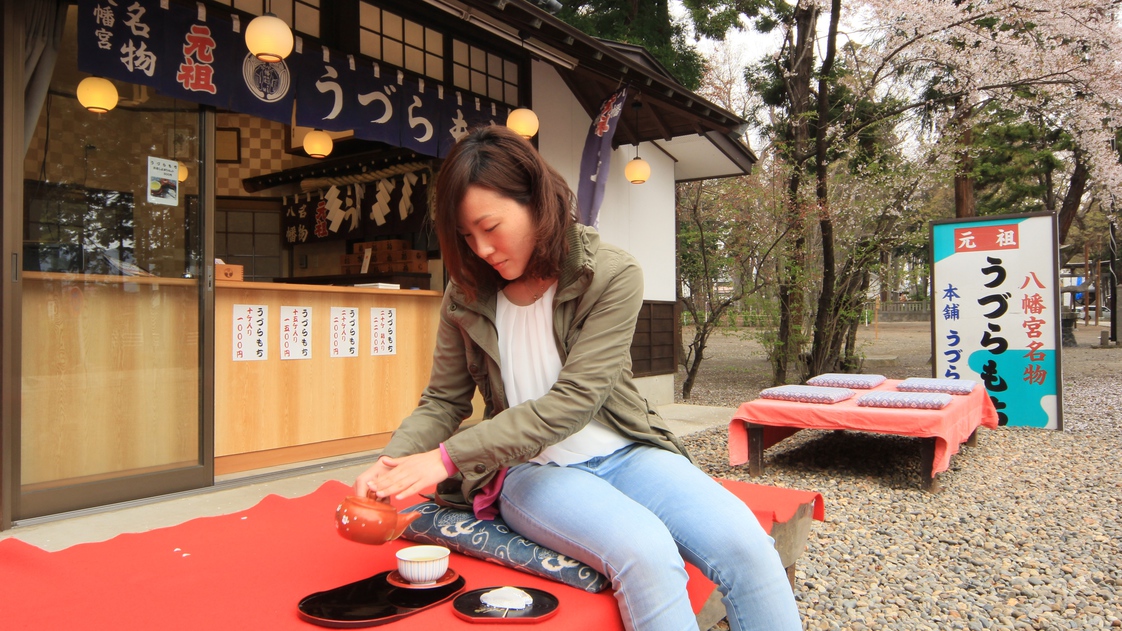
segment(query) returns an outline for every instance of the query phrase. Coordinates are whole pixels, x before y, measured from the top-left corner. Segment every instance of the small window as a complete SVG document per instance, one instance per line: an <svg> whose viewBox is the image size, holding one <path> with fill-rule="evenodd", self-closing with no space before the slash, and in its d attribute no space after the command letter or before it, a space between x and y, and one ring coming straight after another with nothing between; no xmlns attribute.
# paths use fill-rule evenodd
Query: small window
<svg viewBox="0 0 1122 631"><path fill-rule="evenodd" d="M244 279L269 282L282 274L282 250L280 214L276 209L255 207L241 208L239 203L219 200L215 213L215 256L231 264L244 265Z"/></svg>
<svg viewBox="0 0 1122 631"><path fill-rule="evenodd" d="M362 2L359 11L359 53L437 80L443 80L444 74L443 61L443 35L437 31L375 6Z"/></svg>
<svg viewBox="0 0 1122 631"><path fill-rule="evenodd" d="M499 55L454 39L452 43L453 51L452 61L453 83L457 88L466 89L494 100L516 105L520 104L519 97L518 64Z"/></svg>
<svg viewBox="0 0 1122 631"><path fill-rule="evenodd" d="M301 33L317 38L321 37L320 28L320 12L321 0L213 0L218 3L254 15L261 15L271 12L295 30Z"/></svg>

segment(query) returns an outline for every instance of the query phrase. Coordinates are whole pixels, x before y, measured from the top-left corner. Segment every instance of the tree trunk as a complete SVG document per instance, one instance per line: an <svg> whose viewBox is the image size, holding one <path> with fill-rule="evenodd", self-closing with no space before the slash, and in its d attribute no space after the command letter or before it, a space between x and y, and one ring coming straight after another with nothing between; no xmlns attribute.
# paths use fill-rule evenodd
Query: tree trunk
<svg viewBox="0 0 1122 631"><path fill-rule="evenodd" d="M800 1L793 14L794 41L790 43L789 51L784 70L788 77L785 84L789 106L789 116L786 133L792 170L788 183L788 205L795 237L782 268L779 282L780 322L773 358L774 380L777 385L786 383L788 366L791 359L797 357L802 341L801 329L803 294L803 280L806 276L806 257L805 218L799 190L809 141L809 124L807 118L810 108L816 26L818 12L814 3L804 4Z"/></svg>
<svg viewBox="0 0 1122 631"><path fill-rule="evenodd" d="M1075 150L1074 155L1075 166L1072 174L1067 192L1062 203L1058 219L1059 228L1058 240L1061 244L1065 242L1067 234L1081 205L1082 198L1085 192L1088 178L1088 171L1081 151Z"/></svg>
<svg viewBox="0 0 1122 631"><path fill-rule="evenodd" d="M956 218L967 218L976 216L976 211L974 195L973 162L970 152L973 142L972 128L969 124L972 114L972 107L960 98L955 104L955 112L952 118L952 123L962 127L956 161L956 172L954 181L956 214Z"/></svg>
<svg viewBox="0 0 1122 631"><path fill-rule="evenodd" d="M689 364L683 384L682 395L684 400L689 400L692 392L692 387L696 379L703 358L709 332L707 324L695 332L694 339L690 344L693 361Z"/></svg>
<svg viewBox="0 0 1122 631"><path fill-rule="evenodd" d="M832 0L831 11L825 54L819 74L816 128L816 199L822 248L822 285L818 300L810 359L808 363L806 377L821 373L826 365L834 363L840 351L842 330L830 318L836 314L835 303L836 261L834 233L828 194L827 134L829 124L829 82L835 57L837 33L842 0Z"/></svg>

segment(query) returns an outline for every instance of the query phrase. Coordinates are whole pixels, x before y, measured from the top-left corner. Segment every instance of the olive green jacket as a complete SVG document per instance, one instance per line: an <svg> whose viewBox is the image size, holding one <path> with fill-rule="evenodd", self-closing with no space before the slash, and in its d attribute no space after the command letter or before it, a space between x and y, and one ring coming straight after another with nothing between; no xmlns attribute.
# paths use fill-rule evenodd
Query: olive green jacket
<svg viewBox="0 0 1122 631"><path fill-rule="evenodd" d="M562 367L558 380L545 396L508 408L501 374L495 318L496 294L482 291L474 302L467 302L461 289L452 283L444 295L431 375L418 407L395 432L382 454L400 456L434 450L441 442L462 476L460 487L464 498L472 498L500 469L529 461L547 446L558 443L595 419L632 440L687 455L656 411L640 395L632 379L630 351L637 317L643 301L642 271L634 258L623 250L600 242L598 233L579 224L568 234L570 249L561 272L554 300L554 332ZM477 387L485 402L484 421L456 433L462 421L472 414L472 397Z"/></svg>

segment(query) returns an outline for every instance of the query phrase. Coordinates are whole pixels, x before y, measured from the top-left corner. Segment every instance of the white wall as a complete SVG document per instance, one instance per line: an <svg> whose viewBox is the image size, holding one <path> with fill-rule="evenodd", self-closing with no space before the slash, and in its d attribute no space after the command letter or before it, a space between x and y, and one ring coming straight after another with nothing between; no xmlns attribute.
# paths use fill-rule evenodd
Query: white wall
<svg viewBox="0 0 1122 631"><path fill-rule="evenodd" d="M635 146L623 145L613 153L609 178L599 216L599 230L604 240L627 250L637 258L644 271L645 281L645 298L649 300L675 300L674 272L675 268L674 160L647 142L639 146L639 155L651 165L652 174L649 181L640 185L632 185L623 178L624 167L635 155ZM577 191L581 157L588 129L591 121L552 66L536 61L533 65L533 103L540 122L538 141L540 152L566 179L573 190Z"/></svg>
<svg viewBox="0 0 1122 631"><path fill-rule="evenodd" d="M639 155L651 165L651 179L640 185L630 184L624 177L624 167L635 155L635 146L623 145L613 153L609 178L599 216L599 232L605 241L624 248L637 258L644 271L645 285L644 297L648 300L675 300L675 277L674 162L670 157L647 142L639 146ZM591 120L552 66L539 62L533 62L533 108L540 120L538 144L542 156L563 175L573 190L577 190L582 152ZM653 406L674 403L673 375L637 379L641 393ZM625 114L631 110L625 104Z"/></svg>

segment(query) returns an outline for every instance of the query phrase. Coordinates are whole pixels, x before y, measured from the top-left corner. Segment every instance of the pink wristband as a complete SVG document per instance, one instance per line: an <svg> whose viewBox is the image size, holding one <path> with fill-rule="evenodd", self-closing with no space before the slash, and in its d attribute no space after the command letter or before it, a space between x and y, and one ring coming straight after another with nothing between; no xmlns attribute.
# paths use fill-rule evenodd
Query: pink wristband
<svg viewBox="0 0 1122 631"><path fill-rule="evenodd" d="M440 456L449 477L456 475L459 471L457 466L452 461L449 456L443 443L439 445Z"/></svg>

